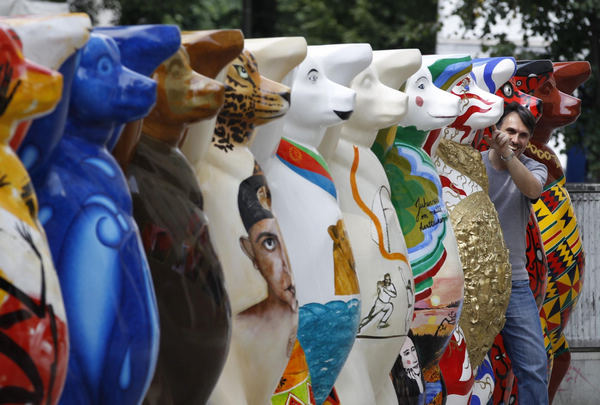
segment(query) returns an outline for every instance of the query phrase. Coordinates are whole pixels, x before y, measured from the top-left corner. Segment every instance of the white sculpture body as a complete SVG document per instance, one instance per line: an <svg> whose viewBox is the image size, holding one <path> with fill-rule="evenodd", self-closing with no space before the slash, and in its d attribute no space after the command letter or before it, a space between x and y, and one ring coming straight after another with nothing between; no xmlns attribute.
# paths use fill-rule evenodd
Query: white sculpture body
<svg viewBox="0 0 600 405"><path fill-rule="evenodd" d="M278 218L288 249L291 264L295 272L300 314L298 339L304 350L310 370L316 402L321 404L328 395L353 344L360 316L360 296L351 248L345 232L335 186L327 165L317 149L328 127L339 124L348 119L354 108L355 92L331 80L347 82L371 63L372 53L369 44L349 44L342 46L317 46L308 48L306 59L285 78L284 82L293 88L290 109L283 120L282 137L275 154L271 155L263 165L272 193L273 209Z"/></svg>
<svg viewBox="0 0 600 405"><path fill-rule="evenodd" d="M224 103L230 106L220 111L210 145L206 140L208 134L188 134L188 138L200 138L193 144L186 143L184 149L195 169L204 198L204 210L210 222L212 240L221 262L232 309L232 336L229 354L222 374L208 403L216 405L251 405L268 403L290 356L295 339L298 319L294 283L285 245L276 219L272 214L269 188L249 149L254 127L284 114L288 108L289 88L260 76L253 55L245 51L227 67L224 81L227 86ZM242 116L241 130L237 133L230 117L238 114ZM190 132L208 130L209 122L190 128ZM195 153L188 151L193 145L199 149Z"/></svg>
<svg viewBox="0 0 600 405"><path fill-rule="evenodd" d="M383 167L371 149L378 130L394 125L406 114L408 97L397 89L421 66L421 52L414 50L374 51L372 64L352 80L351 87L357 94L355 112L344 125L328 129L322 148L338 190L340 204L354 254L362 299L361 319L356 341L336 383L338 395L342 404L398 404L397 399L389 374L400 351L411 325L414 301L414 286L404 236L390 197L390 187ZM326 151L326 141L334 147L334 151Z"/></svg>
<svg viewBox="0 0 600 405"><path fill-rule="evenodd" d="M302 37L277 37L273 38L257 38L245 40L245 47L252 52L261 68L262 75L272 80L281 82L288 73L306 57L307 49L306 40ZM315 402L311 401L312 383L304 351L297 338L288 363L281 377L278 385L271 399L273 405L287 404L291 401L299 405L311 405ZM267 123L256 129L256 134L250 148L257 162L262 165L266 162L269 157L274 155L282 134L283 120L276 120Z"/></svg>

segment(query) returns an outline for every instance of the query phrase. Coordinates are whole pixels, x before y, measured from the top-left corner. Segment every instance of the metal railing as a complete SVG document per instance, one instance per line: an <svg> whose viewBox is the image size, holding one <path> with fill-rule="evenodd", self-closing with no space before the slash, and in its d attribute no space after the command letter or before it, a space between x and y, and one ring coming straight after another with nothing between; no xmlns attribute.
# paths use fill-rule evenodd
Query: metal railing
<svg viewBox="0 0 600 405"><path fill-rule="evenodd" d="M583 279L583 287L576 307L571 314L569 322L565 330L565 335L573 351L600 351L600 184L576 183L567 183L566 187L572 200L582 239L585 255L585 263Z"/></svg>

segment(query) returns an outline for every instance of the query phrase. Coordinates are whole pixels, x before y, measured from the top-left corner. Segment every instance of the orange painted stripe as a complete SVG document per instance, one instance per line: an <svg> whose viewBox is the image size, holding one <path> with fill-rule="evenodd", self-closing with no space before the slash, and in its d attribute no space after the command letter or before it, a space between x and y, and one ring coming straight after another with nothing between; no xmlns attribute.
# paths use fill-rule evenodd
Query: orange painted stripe
<svg viewBox="0 0 600 405"><path fill-rule="evenodd" d="M400 260L408 264L406 257L400 253L389 253L384 248L383 231L379 219L367 206L360 197L357 187L356 180L356 173L358 168L359 158L359 153L358 148L354 145L354 158L351 169L350 180L352 194L355 201L364 213L368 215L373 222L376 228L378 236L378 243L380 252L383 257L389 260Z"/></svg>

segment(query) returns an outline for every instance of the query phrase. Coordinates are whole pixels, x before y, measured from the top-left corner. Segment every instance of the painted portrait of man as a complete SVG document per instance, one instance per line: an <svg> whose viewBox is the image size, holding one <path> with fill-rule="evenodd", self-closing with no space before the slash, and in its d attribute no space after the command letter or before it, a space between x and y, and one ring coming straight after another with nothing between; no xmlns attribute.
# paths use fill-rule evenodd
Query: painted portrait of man
<svg viewBox="0 0 600 405"><path fill-rule="evenodd" d="M297 312L298 305L293 277L289 262L288 256L278 223L271 210L271 196L263 174L256 171L253 175L244 180L239 186L238 200L239 212L248 235L239 238L241 248L264 278L268 285L268 298L241 313L245 315L252 313L259 315L276 308Z"/></svg>

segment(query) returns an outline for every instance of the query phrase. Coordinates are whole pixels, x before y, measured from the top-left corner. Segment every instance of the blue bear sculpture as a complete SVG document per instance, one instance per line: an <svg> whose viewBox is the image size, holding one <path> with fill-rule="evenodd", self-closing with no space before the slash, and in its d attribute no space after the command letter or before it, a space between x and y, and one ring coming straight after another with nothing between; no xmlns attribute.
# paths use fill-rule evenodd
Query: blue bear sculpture
<svg viewBox="0 0 600 405"><path fill-rule="evenodd" d="M93 32L103 34L108 36L115 40L121 52L121 63L128 68L143 75L150 77L156 68L164 61L178 50L181 43L181 35L178 27L173 25L139 25L135 26L124 26L102 27L94 28ZM124 125L119 125L114 131L107 143L107 148L110 152L114 149Z"/></svg>
<svg viewBox="0 0 600 405"><path fill-rule="evenodd" d="M43 181L36 185L40 203L40 219L47 233L62 288L70 331L70 354L68 375L60 404L140 404L151 381L156 363L159 339L159 332L156 300L149 269L137 227L132 217L132 202L125 179L118 165L105 147L116 127L125 122L138 119L147 114L156 100L156 82L122 66L119 49L114 40L104 35L93 33L87 45L81 50L71 89L69 108L65 131L58 145L45 164Z"/></svg>

